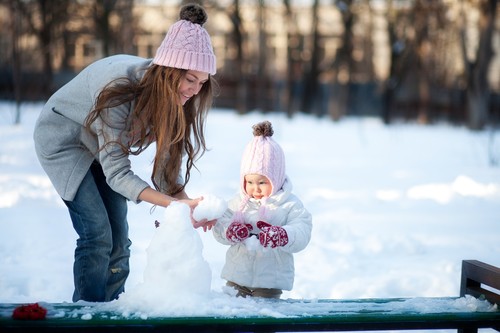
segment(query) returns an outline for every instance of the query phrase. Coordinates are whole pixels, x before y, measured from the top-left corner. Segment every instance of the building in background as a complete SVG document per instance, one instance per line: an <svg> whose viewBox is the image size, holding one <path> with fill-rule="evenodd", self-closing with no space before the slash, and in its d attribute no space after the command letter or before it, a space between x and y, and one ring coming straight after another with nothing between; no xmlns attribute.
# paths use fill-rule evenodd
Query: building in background
<svg viewBox="0 0 500 333"><path fill-rule="evenodd" d="M429 121L426 108L437 110L438 117L463 118L463 96L467 83L464 74L465 63L461 41L464 35L468 59L474 62L483 19L479 7L473 2L407 0L403 1L379 0L365 1L346 0L333 2L300 3L290 8L277 1L226 3L211 2L205 6L209 16L205 26L211 35L218 66L217 80L222 84L217 106L234 108L242 112L254 109L293 112L299 110L338 118L346 114L381 114L393 104L402 117ZM169 1L163 3L132 0L104 1L89 0L73 1L49 1L51 12L43 14L36 1L14 0L0 3L0 98L12 98L15 84L21 85L20 94L29 99L43 97L66 82L88 64L107 55L125 53L148 58L153 57L167 30L178 18L180 5ZM494 107L500 87L500 20L497 14L492 38L493 52L487 73Z"/></svg>

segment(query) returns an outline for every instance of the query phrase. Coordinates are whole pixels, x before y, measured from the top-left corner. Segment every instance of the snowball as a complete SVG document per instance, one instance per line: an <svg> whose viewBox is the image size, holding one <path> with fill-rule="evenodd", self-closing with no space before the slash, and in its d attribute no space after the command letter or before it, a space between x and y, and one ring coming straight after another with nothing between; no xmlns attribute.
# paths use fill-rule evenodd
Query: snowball
<svg viewBox="0 0 500 333"><path fill-rule="evenodd" d="M198 204L193 211L193 217L196 221L200 221L206 219L209 221L220 218L223 215L227 208L227 202L213 195L204 195L202 199Z"/></svg>

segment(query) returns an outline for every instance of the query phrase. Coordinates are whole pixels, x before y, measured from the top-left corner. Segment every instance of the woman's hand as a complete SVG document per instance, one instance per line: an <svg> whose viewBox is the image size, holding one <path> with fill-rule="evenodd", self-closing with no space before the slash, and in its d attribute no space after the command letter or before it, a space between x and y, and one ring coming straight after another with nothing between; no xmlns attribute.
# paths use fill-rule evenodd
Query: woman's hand
<svg viewBox="0 0 500 333"><path fill-rule="evenodd" d="M159 206L166 207L173 202L181 202L188 205L190 207L190 211L191 221L194 228L202 227L205 232L213 227L218 220L209 221L206 219L197 222L192 215L194 209L203 198L204 197L200 197L195 199L190 199L184 191L183 191L172 197L159 192L151 188L147 188L141 192L139 196L139 199Z"/></svg>
<svg viewBox="0 0 500 333"><path fill-rule="evenodd" d="M194 209L203 198L204 197L200 197L200 198L193 199L185 198L187 199L182 199L176 200L179 202L186 204L190 207L191 213Z"/></svg>

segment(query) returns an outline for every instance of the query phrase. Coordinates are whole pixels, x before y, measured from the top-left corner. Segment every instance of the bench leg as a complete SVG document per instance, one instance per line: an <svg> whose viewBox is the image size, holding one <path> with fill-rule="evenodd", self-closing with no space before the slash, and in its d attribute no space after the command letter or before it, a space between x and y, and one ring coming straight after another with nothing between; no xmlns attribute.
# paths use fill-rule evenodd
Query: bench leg
<svg viewBox="0 0 500 333"><path fill-rule="evenodd" d="M460 289L460 297L463 297L467 294L477 297L484 297L490 302L494 304L500 305L500 294L493 292L482 287L483 284L490 286L496 289L500 289L500 268L492 266L476 260L462 260L462 267ZM462 329L457 329L458 333L478 333L478 328L464 328ZM500 332L500 326L492 328Z"/></svg>

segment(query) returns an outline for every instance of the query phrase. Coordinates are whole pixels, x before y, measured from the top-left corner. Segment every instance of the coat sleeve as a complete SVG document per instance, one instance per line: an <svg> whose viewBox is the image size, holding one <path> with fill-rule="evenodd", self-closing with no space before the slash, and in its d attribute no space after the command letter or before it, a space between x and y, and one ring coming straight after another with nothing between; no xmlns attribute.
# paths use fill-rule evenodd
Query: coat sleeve
<svg viewBox="0 0 500 333"><path fill-rule="evenodd" d="M131 105L127 103L110 109L107 112L104 119L100 117L93 123L93 127L97 136L100 149L98 153L98 159L103 169L108 185L114 190L133 202L139 202L138 196L145 188L150 187L149 184L133 173L128 153L124 153L119 143L126 145L128 139L126 136L127 123Z"/></svg>
<svg viewBox="0 0 500 333"><path fill-rule="evenodd" d="M293 201L288 204L291 204L288 211L287 222L283 227L286 231L288 236L288 243L281 249L284 251L294 253L301 251L307 246L311 238L312 226L312 217L303 204L296 196Z"/></svg>

